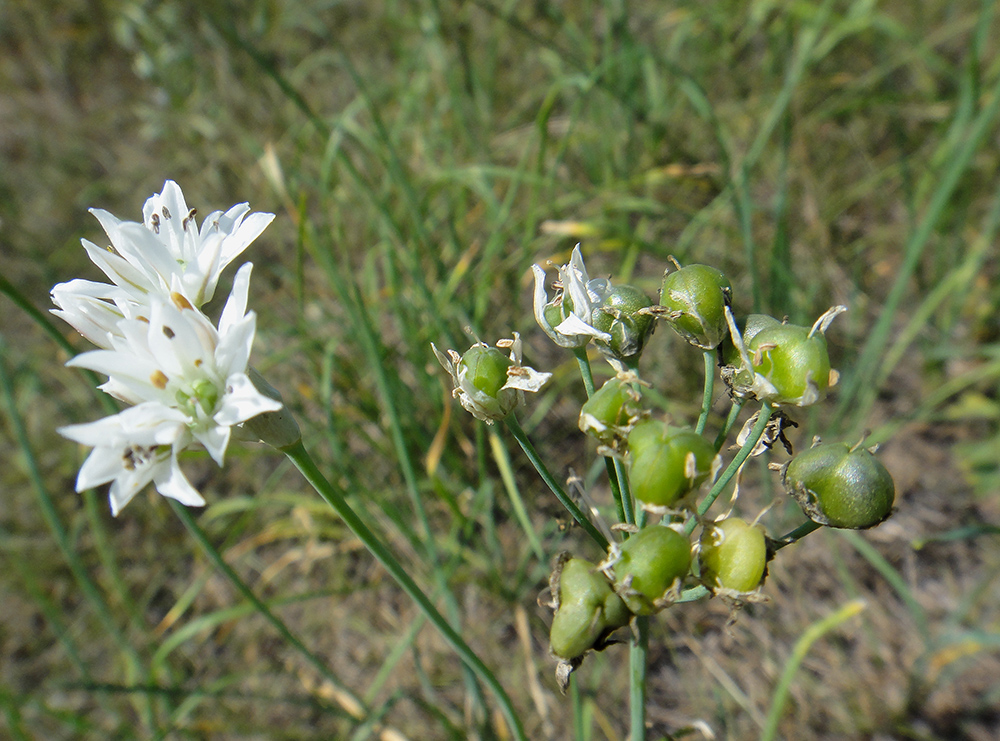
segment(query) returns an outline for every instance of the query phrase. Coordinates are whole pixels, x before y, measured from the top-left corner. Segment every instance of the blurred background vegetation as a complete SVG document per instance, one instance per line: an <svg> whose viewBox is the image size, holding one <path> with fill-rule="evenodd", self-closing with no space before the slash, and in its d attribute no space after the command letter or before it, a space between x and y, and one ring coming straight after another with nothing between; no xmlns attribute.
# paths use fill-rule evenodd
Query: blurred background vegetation
<svg viewBox="0 0 1000 741"><path fill-rule="evenodd" d="M106 413L87 379L70 369L42 319L53 283L98 275L79 244L81 236L106 244L90 206L138 221L143 200L174 178L201 215L243 201L278 218L246 254L255 266L250 306L259 313L254 363L285 395L321 463L392 543L512 694L532 738L622 738L628 729L626 651L621 646L587 659L577 708L556 692L547 645L548 611L535 606L553 554L566 548L596 560L550 496L501 431L480 425L453 403L428 345L467 347L466 326L488 341L521 331L529 364L557 375L521 416L554 472L579 471L598 501L608 501L593 447L575 428L582 393L574 363L535 328L530 305L530 264L560 261L581 241L591 275L613 275L655 295L668 257L717 265L732 277L737 311L761 310L806 324L835 302L851 306L828 335L842 382L832 399L799 417L798 447L815 434L855 441L869 428L897 482L897 515L862 535L821 532L779 554L764 590L772 601L743 610L734 625L719 600L677 606L652 621L649 709L653 738L678 737L700 719L722 740L758 736L779 675L806 627L859 596L868 604L862 615L815 645L797 675L780 729L784 738L992 739L1000 735L1000 298L997 229L1000 219L1000 23L990 0L796 2L553 0L296 1L0 0L0 219L3 405L0 480L0 735L12 738L504 738L503 725L441 641L340 523L278 455L254 446L232 446L224 470L196 455L184 467L211 504L194 514L207 539L331 671L323 675L248 605L160 496L145 493L113 521L103 492L72 492L83 452L53 430ZM699 357L663 328L648 348L641 369L671 416L689 420L700 404ZM762 465L745 476L738 509L751 516L776 499L763 521L774 535L801 521ZM542 552L529 547L508 497L523 497Z"/></svg>

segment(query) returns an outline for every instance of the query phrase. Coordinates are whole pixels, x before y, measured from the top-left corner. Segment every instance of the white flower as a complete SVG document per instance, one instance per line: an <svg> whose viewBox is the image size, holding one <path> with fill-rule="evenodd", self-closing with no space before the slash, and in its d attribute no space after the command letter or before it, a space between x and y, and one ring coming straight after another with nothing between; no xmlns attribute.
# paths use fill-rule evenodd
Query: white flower
<svg viewBox="0 0 1000 741"><path fill-rule="evenodd" d="M507 416L513 409L522 404L524 391L537 392L551 377L551 373L540 372L521 364L522 347L519 335L515 332L512 340L499 340L495 349L481 342L475 344L462 357L455 351L449 349L446 354L439 351L432 342L432 348L440 363L450 373L454 385L453 397L458 398L465 409L478 418L490 424ZM497 348L510 349L509 359Z"/></svg>
<svg viewBox="0 0 1000 741"><path fill-rule="evenodd" d="M145 306L135 303L118 286L81 279L58 284L52 289L51 298L58 308L51 312L74 327L81 335L97 346L106 349L112 348L112 336L122 336L118 326L122 319L136 319L149 312Z"/></svg>
<svg viewBox="0 0 1000 741"><path fill-rule="evenodd" d="M124 221L101 209L91 209L110 239L112 248L104 249L87 240L81 240L92 261L126 294L140 304L148 304L150 294L167 295L178 292L196 307L200 307L214 296L221 272L231 262L263 231L274 217L268 213L251 213L247 203L239 204L225 212L215 211L205 218L199 231L195 216L197 211L188 208L180 188L175 182L167 180L161 193L149 197L143 208L143 223Z"/></svg>
<svg viewBox="0 0 1000 741"><path fill-rule="evenodd" d="M154 483L159 493L189 506L203 506L206 502L187 480L178 466L177 455L191 440L184 414L157 402L146 402L95 422L67 426L58 430L64 437L94 448L79 471L75 490L81 491L112 481L109 495L112 513L115 517L133 497L150 482Z"/></svg>
<svg viewBox="0 0 1000 741"><path fill-rule="evenodd" d="M552 301L548 300L544 284L546 272L537 264L532 266L535 280L534 300L533 305L536 321L551 339L563 348L582 348L595 337L609 343L612 336L591 326L593 309L601 305L603 295L599 289L605 287L606 281L590 281L578 244L574 249L569 264L558 267L561 290Z"/></svg>
<svg viewBox="0 0 1000 741"><path fill-rule="evenodd" d="M217 330L206 317L179 293L172 293L170 303L153 295L148 317L124 318L117 325L119 333L110 336L111 348L84 353L71 360L67 365L87 368L108 375L108 381L100 387L113 396L131 404L151 402L178 410L189 435L205 447L221 467L233 426L264 412L279 410L283 404L258 392L247 376L246 371L255 332L256 314L245 312L252 264L246 263L237 273L232 292L223 311Z"/></svg>

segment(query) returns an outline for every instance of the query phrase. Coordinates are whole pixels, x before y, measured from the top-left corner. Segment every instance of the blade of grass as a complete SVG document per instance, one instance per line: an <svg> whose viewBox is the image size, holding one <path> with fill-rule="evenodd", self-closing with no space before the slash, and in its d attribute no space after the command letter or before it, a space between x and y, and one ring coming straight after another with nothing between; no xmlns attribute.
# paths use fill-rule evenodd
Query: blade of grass
<svg viewBox="0 0 1000 741"><path fill-rule="evenodd" d="M789 695L792 682L799 668L813 644L827 633L861 612L866 606L862 600L854 600L846 604L834 613L814 623L807 629L796 643L775 689L765 727L760 741L773 741L776 737L782 712Z"/></svg>

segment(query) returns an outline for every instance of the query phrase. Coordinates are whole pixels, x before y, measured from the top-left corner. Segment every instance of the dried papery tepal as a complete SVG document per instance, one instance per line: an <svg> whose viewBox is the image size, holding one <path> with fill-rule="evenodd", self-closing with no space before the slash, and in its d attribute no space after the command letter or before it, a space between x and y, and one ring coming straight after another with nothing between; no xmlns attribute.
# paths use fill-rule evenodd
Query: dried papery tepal
<svg viewBox="0 0 1000 741"><path fill-rule="evenodd" d="M570 262L557 268L559 279L555 296L550 301L545 288L545 270L537 264L532 266L535 283L533 305L536 321L546 334L559 346L572 349L584 348L594 337L608 343L612 338L608 333L597 329L591 324L592 312L599 304L603 296L590 291L590 280L578 244L573 250Z"/></svg>
<svg viewBox="0 0 1000 741"><path fill-rule="evenodd" d="M860 443L852 447L843 442L823 443L816 437L813 447L799 454L781 469L782 482L788 494L796 499L806 516L818 524L837 528L864 529L880 524L891 515L895 496L894 482L887 469L873 454L874 450L862 447Z"/></svg>
<svg viewBox="0 0 1000 741"><path fill-rule="evenodd" d="M451 375L454 386L452 395L459 400L464 408L478 418L490 424L505 417L523 402L523 391L537 392L552 376L521 364L522 347L519 335L515 332L513 339L498 341L495 348L478 341L463 356L450 349L443 353L432 343L432 349L441 364ZM509 350L509 355L504 354L503 350Z"/></svg>

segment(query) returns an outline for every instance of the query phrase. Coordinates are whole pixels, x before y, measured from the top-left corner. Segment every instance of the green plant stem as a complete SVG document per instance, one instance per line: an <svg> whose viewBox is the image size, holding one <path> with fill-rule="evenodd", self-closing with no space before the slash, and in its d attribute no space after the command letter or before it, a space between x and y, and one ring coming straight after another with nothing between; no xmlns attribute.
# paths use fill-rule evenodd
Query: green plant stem
<svg viewBox="0 0 1000 741"><path fill-rule="evenodd" d="M592 396L595 391L595 385L593 377L592 370L585 346L584 348L575 348L573 351L578 363L588 399Z"/></svg>
<svg viewBox="0 0 1000 741"><path fill-rule="evenodd" d="M646 721L647 681L649 622L648 616L637 616L634 621L635 636L630 645L630 718L631 722L630 741L645 741L646 735Z"/></svg>
<svg viewBox="0 0 1000 741"><path fill-rule="evenodd" d="M635 515L624 467L621 461L610 456L604 456L605 464L614 501L616 505L617 515L621 523L635 524ZM588 399L595 393L595 387L592 370L586 348L574 348L574 354L578 363Z"/></svg>
<svg viewBox="0 0 1000 741"><path fill-rule="evenodd" d="M811 520L804 523L780 538L773 540L771 544L771 548L772 552L776 552L781 549L796 542L811 533L823 526Z"/></svg>
<svg viewBox="0 0 1000 741"><path fill-rule="evenodd" d="M715 360L716 354L715 350L704 350L703 353L705 377L703 399L700 414L695 428L695 432L700 435L704 432L711 406L714 388L715 374Z"/></svg>
<svg viewBox="0 0 1000 741"><path fill-rule="evenodd" d="M722 429L721 429L714 442L714 447L717 452L721 450L744 405L742 400L734 400Z"/></svg>
<svg viewBox="0 0 1000 741"><path fill-rule="evenodd" d="M760 741L772 741L776 736L781 713L788 698L790 687L797 671L812 645L825 634L850 618L860 613L865 607L863 600L851 600L836 612L811 625L797 642L775 690L763 733Z"/></svg>
<svg viewBox="0 0 1000 741"><path fill-rule="evenodd" d="M337 513L351 530L405 591L469 669L492 690L513 736L523 741L527 738L509 697L493 673L472 650L452 627L380 539L369 529L348 504L343 494L328 481L315 464L303 444L299 442L281 449L319 494Z"/></svg>
<svg viewBox="0 0 1000 741"><path fill-rule="evenodd" d="M507 426L538 473L558 499L577 522L598 544L602 550L607 550L609 544L607 539L593 524L574 501L569 497L548 470L544 463L539 457L527 435L517 420L514 414L509 414L505 419Z"/></svg>
<svg viewBox="0 0 1000 741"><path fill-rule="evenodd" d="M757 444L761 437L773 412L773 407L767 403L763 403L758 418L747 439L706 496L698 505L697 513L699 517L703 516L713 504ZM685 532L690 535L697 523L697 518L691 518L685 527Z"/></svg>

